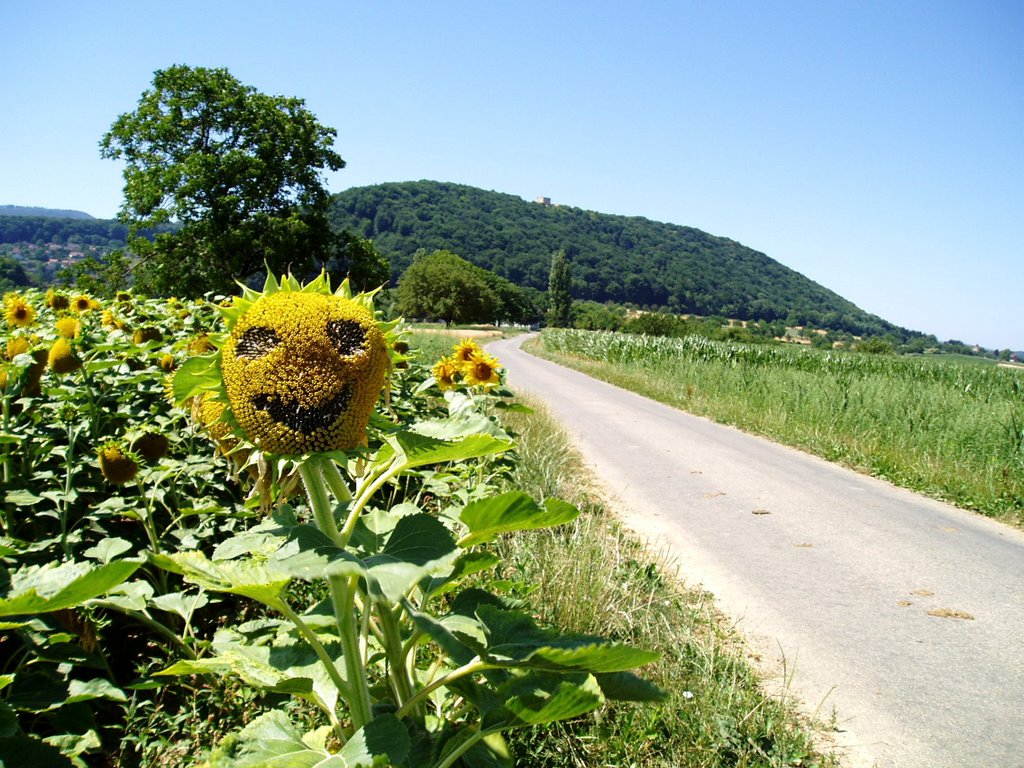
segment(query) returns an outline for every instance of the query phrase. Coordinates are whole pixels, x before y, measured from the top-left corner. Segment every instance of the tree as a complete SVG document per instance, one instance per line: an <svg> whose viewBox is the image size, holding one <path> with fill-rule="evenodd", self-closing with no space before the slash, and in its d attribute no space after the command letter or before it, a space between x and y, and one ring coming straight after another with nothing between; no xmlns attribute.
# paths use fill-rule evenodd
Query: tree
<svg viewBox="0 0 1024 768"><path fill-rule="evenodd" d="M559 250L552 255L549 282L548 299L549 303L548 316L548 325L555 327L569 327L571 323L572 298L571 293L571 276L570 267L564 250Z"/></svg>
<svg viewBox="0 0 1024 768"><path fill-rule="evenodd" d="M22 265L13 258L6 256L0 256L0 295L9 290L27 287L32 284L32 280L26 273Z"/></svg>
<svg viewBox="0 0 1024 768"><path fill-rule="evenodd" d="M343 230L332 242L330 259L326 263L325 268L335 285L339 284L345 277L349 278L353 290L357 292L373 290L381 286L386 286L390 280L390 265L387 259L374 248L372 241Z"/></svg>
<svg viewBox="0 0 1024 768"><path fill-rule="evenodd" d="M132 271L137 287L150 293L198 293L233 290L235 280L243 279L267 267L279 273L290 268L299 274L327 255L330 233L326 214L329 198L322 182L321 170L344 168L344 160L332 150L336 131L320 125L301 99L265 95L235 79L227 70L175 66L155 72L152 88L143 92L136 111L120 115L100 141L101 157L124 160L125 199L118 217L129 225L129 245L133 254ZM166 223L179 223L177 230L144 237L142 230Z"/></svg>
<svg viewBox="0 0 1024 768"><path fill-rule="evenodd" d="M440 250L427 255L421 253L400 278L397 289L399 311L411 317L441 319L448 326L454 323L488 322L494 319L499 300L480 273L481 269L449 251Z"/></svg>

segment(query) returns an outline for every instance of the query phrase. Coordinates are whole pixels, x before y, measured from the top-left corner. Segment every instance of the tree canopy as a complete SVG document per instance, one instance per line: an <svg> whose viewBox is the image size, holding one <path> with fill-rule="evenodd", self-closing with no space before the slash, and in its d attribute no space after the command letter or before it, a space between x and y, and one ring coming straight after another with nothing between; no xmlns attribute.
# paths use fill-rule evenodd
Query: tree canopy
<svg viewBox="0 0 1024 768"><path fill-rule="evenodd" d="M135 285L150 293L197 293L232 290L235 282L269 266L272 270L303 272L319 259L326 259L330 235L326 213L329 198L321 178L322 171L341 169L345 161L332 149L336 131L320 124L301 99L266 95L238 81L225 68L175 66L155 72L152 88L144 91L136 109L117 118L100 143L102 157L124 160L124 201L119 215L128 225ZM159 233L150 241L141 232L172 222L181 224L175 231Z"/></svg>
<svg viewBox="0 0 1024 768"><path fill-rule="evenodd" d="M537 310L527 296L514 285L495 274L474 265L450 251L440 250L431 253L421 252L400 278L397 289L398 308L403 314L414 318L443 320L447 326L453 323L480 323L498 321L531 322L536 318Z"/></svg>

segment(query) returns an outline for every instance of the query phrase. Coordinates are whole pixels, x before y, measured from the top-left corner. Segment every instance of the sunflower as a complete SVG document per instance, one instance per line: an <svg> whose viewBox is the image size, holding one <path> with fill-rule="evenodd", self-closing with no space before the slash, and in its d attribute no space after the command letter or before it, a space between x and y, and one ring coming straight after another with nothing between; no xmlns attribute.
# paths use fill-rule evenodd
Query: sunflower
<svg viewBox="0 0 1024 768"><path fill-rule="evenodd" d="M457 381L461 374L461 369L457 360L453 357L444 357L433 366L432 373L439 387L443 390L450 390L455 388Z"/></svg>
<svg viewBox="0 0 1024 768"><path fill-rule="evenodd" d="M60 311L68 309L70 305L68 297L62 294L55 292L52 288L46 291L44 302L45 301L46 305L55 311Z"/></svg>
<svg viewBox="0 0 1024 768"><path fill-rule="evenodd" d="M100 308L99 302L86 294L81 294L72 298L70 305L71 310L77 314L82 314Z"/></svg>
<svg viewBox="0 0 1024 768"><path fill-rule="evenodd" d="M136 439L132 444L132 450L137 453L148 463L153 463L163 457L167 452L169 445L169 441L166 436L158 432L146 432Z"/></svg>
<svg viewBox="0 0 1024 768"><path fill-rule="evenodd" d="M176 366L175 358L169 353L164 353L160 359L159 365L162 370L167 373L173 372Z"/></svg>
<svg viewBox="0 0 1024 768"><path fill-rule="evenodd" d="M6 354L7 358L13 360L13 358L20 354L26 353L30 350L31 343L29 338L25 336L11 336L6 343Z"/></svg>
<svg viewBox="0 0 1024 768"><path fill-rule="evenodd" d="M487 389L500 384L499 373L501 366L497 359L481 351L461 366L461 371L466 381L469 386L481 386Z"/></svg>
<svg viewBox="0 0 1024 768"><path fill-rule="evenodd" d="M197 398L193 406L193 414L195 419L203 428L207 430L212 438L217 441L224 441L231 433L231 426L221 419L226 409L225 403L219 400L213 392L208 392Z"/></svg>
<svg viewBox="0 0 1024 768"><path fill-rule="evenodd" d="M269 274L263 292L248 290L221 309L229 334L214 354L192 357L179 368L174 383L178 403L195 397L194 409L202 423L214 421L201 412L227 403L227 413L214 425L232 428L234 436L272 455L295 456L338 450L350 450L365 444L369 418L380 396L389 370L389 350L396 338L396 322L377 324L370 294L352 295L347 280L334 292L323 274L305 287L290 275L279 281Z"/></svg>
<svg viewBox="0 0 1024 768"><path fill-rule="evenodd" d="M12 328L30 326L35 320L35 311L31 304L26 301L23 297L17 294L12 294L5 298L5 316L8 326Z"/></svg>
<svg viewBox="0 0 1024 768"><path fill-rule="evenodd" d="M71 346L66 338L58 338L51 347L47 358L47 362L51 370L59 374L69 373L82 367L82 362L75 356Z"/></svg>
<svg viewBox="0 0 1024 768"><path fill-rule="evenodd" d="M122 485L131 481L138 472L138 463L132 455L126 451L117 442L111 441L103 445L98 451L98 461L101 472L107 481L114 484Z"/></svg>
<svg viewBox="0 0 1024 768"><path fill-rule="evenodd" d="M191 355L203 355L215 350L214 346L206 334L200 334L190 341L188 349Z"/></svg>
<svg viewBox="0 0 1024 768"><path fill-rule="evenodd" d="M454 359L461 365L470 361L474 356L482 353L481 347L471 339L467 338L462 340L454 346Z"/></svg>
<svg viewBox="0 0 1024 768"><path fill-rule="evenodd" d="M76 317L70 316L66 316L58 319L55 323L55 328L60 336L67 339L73 339L78 337L81 332L81 321Z"/></svg>
<svg viewBox="0 0 1024 768"><path fill-rule="evenodd" d="M153 341L160 341L164 338L161 332L157 327L142 327L135 330L132 337L133 343L139 345Z"/></svg>

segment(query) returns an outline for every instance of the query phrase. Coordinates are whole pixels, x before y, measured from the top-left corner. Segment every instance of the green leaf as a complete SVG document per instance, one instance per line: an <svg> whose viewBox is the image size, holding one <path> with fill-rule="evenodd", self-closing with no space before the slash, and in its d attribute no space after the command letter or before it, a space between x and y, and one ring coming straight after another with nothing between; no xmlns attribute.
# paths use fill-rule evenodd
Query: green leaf
<svg viewBox="0 0 1024 768"><path fill-rule="evenodd" d="M434 517L426 514L418 514L400 518L381 553L366 559L371 587L378 597L382 596L393 603L397 603L408 590L425 578L450 572L459 552L449 530Z"/></svg>
<svg viewBox="0 0 1024 768"><path fill-rule="evenodd" d="M272 710L254 720L234 737L230 737L212 754L208 765L212 768L315 768L370 768L400 764L409 753L410 744L407 730L393 714L382 715L369 722L352 736L338 754L332 756L320 743L321 739L309 734L304 738L282 711Z"/></svg>
<svg viewBox="0 0 1024 768"><path fill-rule="evenodd" d="M126 582L116 587L108 593L98 602L102 604L110 604L125 610L143 611L147 607L149 599L154 595L153 586L147 581L137 580L139 581Z"/></svg>
<svg viewBox="0 0 1024 768"><path fill-rule="evenodd" d="M493 553L484 551L466 551L461 554L455 562L451 573L446 577L432 579L426 591L428 595L433 596L444 594L457 587L460 582L469 576L493 567L500 562L500 558Z"/></svg>
<svg viewBox="0 0 1024 768"><path fill-rule="evenodd" d="M485 657L491 663L513 667L519 666L546 669L573 669L591 672L620 672L641 666L659 658L659 654L608 641L599 637L561 633L538 627L530 617L520 613L497 608L491 605L480 605L476 612L487 633L488 641Z"/></svg>
<svg viewBox="0 0 1024 768"><path fill-rule="evenodd" d="M606 699L642 702L661 702L667 698L667 693L649 681L645 680L630 672L601 673L594 675Z"/></svg>
<svg viewBox="0 0 1024 768"><path fill-rule="evenodd" d="M452 442L403 430L388 438L388 445L394 453L404 457L403 468L407 469L432 464L463 461L504 452L514 447L512 441L498 438L485 434L470 435L456 442Z"/></svg>
<svg viewBox="0 0 1024 768"><path fill-rule="evenodd" d="M410 740L406 728L398 718L390 714L385 714L375 718L354 734L345 745L338 756L343 759L343 766L378 766L397 765L404 761L410 750Z"/></svg>
<svg viewBox="0 0 1024 768"><path fill-rule="evenodd" d="M192 593L176 592L160 595L152 598L153 605L162 610L177 614L189 622L194 612L208 603L208 598L203 594L198 592Z"/></svg>
<svg viewBox="0 0 1024 768"><path fill-rule="evenodd" d="M487 434L505 440L509 440L509 435L493 420L477 412L462 412L444 419L425 420L414 424L411 428L415 433L448 441L479 434Z"/></svg>
<svg viewBox="0 0 1024 768"><path fill-rule="evenodd" d="M62 754L58 748L48 745L37 739L21 735L5 738L0 738L0 768L73 768L73 764L69 758Z"/></svg>
<svg viewBox="0 0 1024 768"><path fill-rule="evenodd" d="M150 558L155 565L182 576L188 581L211 591L243 595L266 605L275 606L292 576L275 561L250 558L225 561L211 561L202 552L188 551L168 555L151 553Z"/></svg>
<svg viewBox="0 0 1024 768"><path fill-rule="evenodd" d="M27 490L22 490L8 491L5 496L5 500L7 504L19 506L32 506L45 499L32 493Z"/></svg>
<svg viewBox="0 0 1024 768"><path fill-rule="evenodd" d="M182 676L201 674L221 676L232 675L249 685L268 692L285 693L334 709L339 697L339 691L319 659L308 644L289 635L277 637L271 642L249 642L240 634L232 630L217 631L212 644L213 655L199 659L179 661L156 674L163 676ZM324 642L325 648L340 668L341 644Z"/></svg>
<svg viewBox="0 0 1024 768"><path fill-rule="evenodd" d="M76 562L27 568L14 572L11 576L11 589L5 598L0 599L0 616L9 616L50 612L80 605L86 601L104 594L128 579L140 566L140 562L116 561L102 565L92 563Z"/></svg>
<svg viewBox="0 0 1024 768"><path fill-rule="evenodd" d="M468 768L514 768L514 763L512 755L504 738L501 733L491 733L475 744L461 757L462 763Z"/></svg>
<svg viewBox="0 0 1024 768"><path fill-rule="evenodd" d="M468 527L470 532L459 540L459 546L466 547L492 540L501 533L520 530L529 530L563 524L576 518L580 511L572 505L558 499L550 498L545 501L543 509L528 495L520 491L511 491L495 497L473 501L466 505L458 519Z"/></svg>
<svg viewBox="0 0 1024 768"><path fill-rule="evenodd" d="M328 576L365 576L367 571L365 564L349 552L341 549L328 537L313 525L300 525L288 529L288 539L268 561L274 568L291 577L298 578L308 581L318 581Z"/></svg>
<svg viewBox="0 0 1024 768"><path fill-rule="evenodd" d="M599 707L605 701L600 688L593 675L581 673L564 675L541 672L532 672L525 675L514 677L499 687L498 694L505 697L505 707L520 721L533 725L541 725L582 715Z"/></svg>
<svg viewBox="0 0 1024 768"><path fill-rule="evenodd" d="M103 563L109 563L119 555L128 551L132 548L132 544L126 540L118 537L108 537L100 540L97 544L83 552L83 556L98 560Z"/></svg>
<svg viewBox="0 0 1024 768"><path fill-rule="evenodd" d="M172 380L172 391L175 403L180 405L189 398L217 388L220 381L220 351L208 355L191 357L176 370Z"/></svg>
<svg viewBox="0 0 1024 768"><path fill-rule="evenodd" d="M312 749L304 742L299 732L282 711L272 710L255 719L237 734L226 738L211 755L207 765L211 768L309 768L331 765L323 762L331 756L325 749Z"/></svg>
<svg viewBox="0 0 1024 768"><path fill-rule="evenodd" d="M112 684L107 680L100 678L89 680L71 680L68 685L68 697L64 703L68 704L101 698L117 701L126 701L127 699L123 691Z"/></svg>

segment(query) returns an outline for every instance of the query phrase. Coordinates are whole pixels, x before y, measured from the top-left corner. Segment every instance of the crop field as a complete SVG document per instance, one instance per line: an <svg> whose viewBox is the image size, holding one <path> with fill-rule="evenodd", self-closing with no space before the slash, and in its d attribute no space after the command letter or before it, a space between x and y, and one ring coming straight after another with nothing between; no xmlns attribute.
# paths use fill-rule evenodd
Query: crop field
<svg viewBox="0 0 1024 768"><path fill-rule="evenodd" d="M592 553L605 549L581 533L605 523L576 524L580 508L521 478L551 459L520 449L508 419L523 410L501 383L501 365L471 341L431 334L412 336L401 323L375 317L370 297L270 277L264 292L213 300L149 299L126 292L104 302L83 294L29 291L5 296L0 355L0 764L26 766L213 766L393 765L414 768L512 766L514 751L545 751L559 765L562 743L544 733L573 734L576 765L597 747L602 758L658 766L670 755L693 755L672 765L807 764L818 760L798 724L777 704L764 700L742 663L690 645L688 667L675 664L675 640L652 640L636 628L659 620L641 617L622 627L559 619L552 600L562 596L541 549L516 540L553 531L551 556L566 551L560 539ZM658 571L631 558L622 567L636 576L635 602L645 604ZM665 684L687 669L687 695L667 709ZM610 722L638 724L615 741L604 738ZM679 720L673 734L664 734L660 712ZM574 590L593 586L583 573ZM657 605L675 603L670 589Z"/></svg>
<svg viewBox="0 0 1024 768"><path fill-rule="evenodd" d="M716 342L697 337L671 339L602 332L549 329L542 334L543 351L591 374L688 411L768 437L961 506L1017 524L1024 524L1024 371L992 366L967 365L924 357L903 357Z"/></svg>

